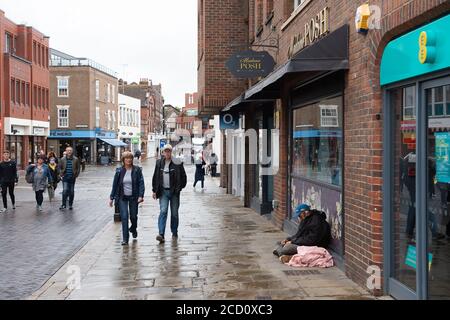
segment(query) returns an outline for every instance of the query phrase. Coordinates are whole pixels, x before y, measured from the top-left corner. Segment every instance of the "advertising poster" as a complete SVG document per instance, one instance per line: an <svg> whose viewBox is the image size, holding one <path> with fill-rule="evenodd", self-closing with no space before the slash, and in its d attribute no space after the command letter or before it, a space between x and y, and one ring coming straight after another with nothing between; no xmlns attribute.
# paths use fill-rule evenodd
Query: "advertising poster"
<svg viewBox="0 0 450 320"><path fill-rule="evenodd" d="M438 182L446 183L450 183L450 133L448 132L437 132L435 134L436 148L435 146L436 169L436 178Z"/></svg>

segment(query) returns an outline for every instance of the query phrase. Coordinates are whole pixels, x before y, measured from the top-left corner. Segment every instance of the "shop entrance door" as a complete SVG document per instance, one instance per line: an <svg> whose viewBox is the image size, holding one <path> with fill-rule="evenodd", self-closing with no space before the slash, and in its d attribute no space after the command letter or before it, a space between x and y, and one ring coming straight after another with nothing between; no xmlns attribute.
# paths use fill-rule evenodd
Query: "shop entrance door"
<svg viewBox="0 0 450 320"><path fill-rule="evenodd" d="M386 261L385 268L388 275L386 286L391 295L399 299L450 299L450 219L449 215L450 187L450 77L424 82L417 82L387 91L385 115L390 118L385 121L385 151L386 157L384 178L385 210L387 214L385 221L385 254Z"/></svg>
<svg viewBox="0 0 450 320"><path fill-rule="evenodd" d="M429 299L450 299L450 218L449 214L450 188L450 78L428 82L423 84L422 98L427 114L426 128L427 138L426 145L427 149L426 190L422 197L423 204L419 216L422 220L418 223L426 224L426 246L427 252L426 256L427 260L426 277L427 285L423 293Z"/></svg>

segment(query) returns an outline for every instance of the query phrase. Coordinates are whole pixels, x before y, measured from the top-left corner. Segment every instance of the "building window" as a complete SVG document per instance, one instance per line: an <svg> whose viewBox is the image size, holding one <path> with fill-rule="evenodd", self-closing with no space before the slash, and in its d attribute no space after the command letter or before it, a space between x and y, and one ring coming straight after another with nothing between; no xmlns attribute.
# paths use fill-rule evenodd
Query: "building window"
<svg viewBox="0 0 450 320"><path fill-rule="evenodd" d="M33 87L33 107L36 107L37 105L37 87L35 84Z"/></svg>
<svg viewBox="0 0 450 320"><path fill-rule="evenodd" d="M33 41L33 59L34 63L37 63L37 45L36 41Z"/></svg>
<svg viewBox="0 0 450 320"><path fill-rule="evenodd" d="M403 89L403 116L404 120L413 120L416 118L415 97L415 86L411 86Z"/></svg>
<svg viewBox="0 0 450 320"><path fill-rule="evenodd" d="M108 82L107 87L107 102L110 103L111 101L111 86Z"/></svg>
<svg viewBox="0 0 450 320"><path fill-rule="evenodd" d="M302 177L312 180L337 186L342 186L342 157L343 149L342 126L342 96L326 100L294 110L293 115L293 161L292 170L293 176ZM324 112L325 117L321 116Z"/></svg>
<svg viewBox="0 0 450 320"><path fill-rule="evenodd" d="M115 130L116 116L116 114L114 110L112 112L112 130Z"/></svg>
<svg viewBox="0 0 450 320"><path fill-rule="evenodd" d="M26 91L25 82L21 82L21 104L25 105L26 103Z"/></svg>
<svg viewBox="0 0 450 320"><path fill-rule="evenodd" d="M267 18L270 16L273 11L274 7L274 4L273 0L266 0L266 14L265 14Z"/></svg>
<svg viewBox="0 0 450 320"><path fill-rule="evenodd" d="M11 98L10 96L11 103L15 103L15 99L16 93L15 88L16 90L15 83L15 79L12 78L11 81L10 88L10 92Z"/></svg>
<svg viewBox="0 0 450 320"><path fill-rule="evenodd" d="M96 128L99 128L100 126L100 109L98 105L96 107L96 125L95 123Z"/></svg>
<svg viewBox="0 0 450 320"><path fill-rule="evenodd" d="M5 33L5 48L4 52L7 53L13 53L13 38L11 34L7 33Z"/></svg>
<svg viewBox="0 0 450 320"><path fill-rule="evenodd" d="M49 66L49 50L47 47L45 50L45 67L48 68Z"/></svg>
<svg viewBox="0 0 450 320"><path fill-rule="evenodd" d="M338 106L337 106L320 105L321 119L321 126L324 127L339 127L338 110Z"/></svg>
<svg viewBox="0 0 450 320"><path fill-rule="evenodd" d="M255 10L256 8L255 16L256 26L255 24L256 29L255 31L257 34L260 30L263 24L263 8L264 8L263 4L263 0L257 0L256 3Z"/></svg>
<svg viewBox="0 0 450 320"><path fill-rule="evenodd" d="M26 84L25 93L25 103L28 107L30 104L30 84L28 83Z"/></svg>
<svg viewBox="0 0 450 320"><path fill-rule="evenodd" d="M114 105L115 101L115 85L112 85L112 102Z"/></svg>
<svg viewBox="0 0 450 320"><path fill-rule="evenodd" d="M96 100L100 100L100 80L97 79L96 82Z"/></svg>
<svg viewBox="0 0 450 320"><path fill-rule="evenodd" d="M299 6L305 2L307 0L294 0L294 10Z"/></svg>
<svg viewBox="0 0 450 320"><path fill-rule="evenodd" d="M433 88L429 90L429 93L426 98L428 111L428 116L433 117L439 117L450 116L450 86L441 86L439 87Z"/></svg>
<svg viewBox="0 0 450 320"><path fill-rule="evenodd" d="M69 77L57 77L57 83L58 97L69 97Z"/></svg>
<svg viewBox="0 0 450 320"><path fill-rule="evenodd" d="M69 106L57 106L58 114L58 127L61 128L68 128L69 126Z"/></svg>
<svg viewBox="0 0 450 320"><path fill-rule="evenodd" d="M16 86L15 103L18 104L20 103L20 95L21 97L20 88L20 81L18 80L16 80L15 86Z"/></svg>

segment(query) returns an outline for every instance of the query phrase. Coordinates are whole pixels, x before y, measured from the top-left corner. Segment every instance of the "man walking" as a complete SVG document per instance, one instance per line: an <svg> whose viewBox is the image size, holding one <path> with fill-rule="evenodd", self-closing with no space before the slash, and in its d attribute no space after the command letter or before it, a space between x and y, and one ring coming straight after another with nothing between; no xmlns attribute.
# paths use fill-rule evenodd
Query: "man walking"
<svg viewBox="0 0 450 320"><path fill-rule="evenodd" d="M15 185L18 181L17 167L15 162L11 160L9 151L4 151L3 156L3 160L0 164L0 182L3 205L4 209L0 210L0 213L3 213L7 211L7 192L9 191L10 198L12 203L12 209L15 210L15 200L14 189Z"/></svg>
<svg viewBox="0 0 450 320"><path fill-rule="evenodd" d="M65 152L65 156L61 159L60 164L60 172L63 184L63 188L62 205L59 210L65 210L67 207L67 199L69 199L69 210L73 210L74 192L76 180L79 175L80 171L80 162L78 158L73 155L73 147L67 147Z"/></svg>
<svg viewBox="0 0 450 320"><path fill-rule="evenodd" d="M187 181L186 173L182 163L175 163L175 161L180 162L172 158L172 145L165 145L163 149L163 156L161 159L157 160L153 177L152 185L153 189L153 199L159 199L160 205L160 213L158 222L159 234L156 239L162 244L165 240L165 231L169 204L171 211L171 226L172 236L175 241L178 237L178 228L179 220L178 211L180 203L180 193L182 189L186 187Z"/></svg>

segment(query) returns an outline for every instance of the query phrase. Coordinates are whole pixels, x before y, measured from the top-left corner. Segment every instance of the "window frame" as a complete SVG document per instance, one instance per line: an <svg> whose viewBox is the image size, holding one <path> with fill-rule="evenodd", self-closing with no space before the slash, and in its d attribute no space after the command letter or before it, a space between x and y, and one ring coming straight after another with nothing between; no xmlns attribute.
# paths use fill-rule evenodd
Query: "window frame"
<svg viewBox="0 0 450 320"><path fill-rule="evenodd" d="M70 76L57 76L57 94L58 98L69 98L69 90L70 86L69 82ZM60 81L65 81L63 80L67 81L67 85L62 87ZM62 95L60 91L61 90L67 90L67 91L66 95Z"/></svg>
<svg viewBox="0 0 450 320"><path fill-rule="evenodd" d="M57 108L57 122L58 128L69 128L70 126L70 106L68 105L58 105ZM61 111L66 111L66 115L65 117L61 117ZM61 124L61 120L66 120L66 124Z"/></svg>
<svg viewBox="0 0 450 320"><path fill-rule="evenodd" d="M98 79L96 79L95 84L96 96L96 100L99 101L100 101L100 80Z"/></svg>

